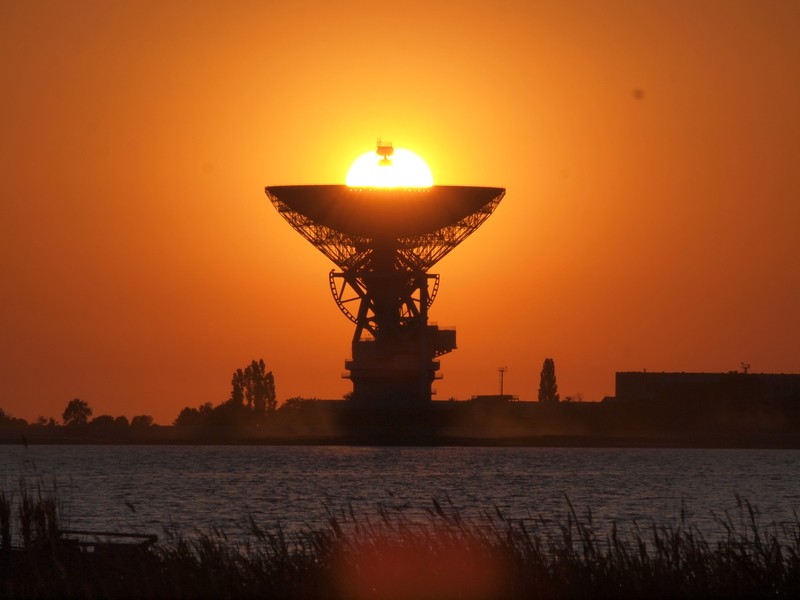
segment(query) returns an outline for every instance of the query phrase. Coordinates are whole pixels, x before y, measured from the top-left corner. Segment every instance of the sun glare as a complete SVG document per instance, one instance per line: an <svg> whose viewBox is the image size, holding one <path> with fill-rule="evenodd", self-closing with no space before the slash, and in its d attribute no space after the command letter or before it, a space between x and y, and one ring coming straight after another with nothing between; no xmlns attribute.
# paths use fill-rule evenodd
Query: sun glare
<svg viewBox="0 0 800 600"><path fill-rule="evenodd" d="M413 152L402 148L393 148L390 144L382 146L379 141L378 150L366 153L357 158L352 164L346 176L346 185L352 187L375 188L427 188L433 186L433 177L430 169L423 159Z"/></svg>

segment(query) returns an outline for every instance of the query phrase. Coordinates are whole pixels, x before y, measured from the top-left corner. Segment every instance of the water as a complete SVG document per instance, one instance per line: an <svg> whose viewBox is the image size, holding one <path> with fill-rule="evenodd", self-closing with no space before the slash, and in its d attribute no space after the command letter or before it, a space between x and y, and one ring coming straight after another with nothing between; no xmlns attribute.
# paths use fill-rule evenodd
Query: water
<svg viewBox="0 0 800 600"><path fill-rule="evenodd" d="M476 520L497 509L510 518L560 523L568 512L567 496L581 517L591 508L594 523L603 531L614 521L623 526L635 522L677 523L683 509L690 522L709 536L721 532L714 516L735 509L737 494L759 508L763 523L794 521L793 512L800 509L800 450L598 449L412 447L138 446L0 446L0 487L8 492L18 491L20 478L57 485L59 497L64 500L69 528L159 533L172 524L182 532L207 531L213 526L236 535L249 514L265 529L280 526L287 531L324 527L328 511L375 515L379 506L415 518L424 516L435 499Z"/></svg>

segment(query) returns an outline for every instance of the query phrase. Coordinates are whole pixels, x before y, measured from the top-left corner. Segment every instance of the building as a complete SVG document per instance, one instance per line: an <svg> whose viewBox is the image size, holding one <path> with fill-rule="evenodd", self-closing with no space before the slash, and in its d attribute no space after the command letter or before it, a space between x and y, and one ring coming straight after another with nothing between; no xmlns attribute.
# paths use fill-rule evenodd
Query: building
<svg viewBox="0 0 800 600"><path fill-rule="evenodd" d="M656 403L660 402L737 401L777 404L796 401L800 404L800 375L735 372L719 373L688 373L644 372L616 372L616 402L641 402Z"/></svg>

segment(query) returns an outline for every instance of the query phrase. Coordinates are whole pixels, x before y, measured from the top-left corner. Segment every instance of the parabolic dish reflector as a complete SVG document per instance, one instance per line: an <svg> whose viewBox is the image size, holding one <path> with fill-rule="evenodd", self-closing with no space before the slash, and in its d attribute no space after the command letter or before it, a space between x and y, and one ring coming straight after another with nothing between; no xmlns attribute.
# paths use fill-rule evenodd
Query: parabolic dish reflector
<svg viewBox="0 0 800 600"><path fill-rule="evenodd" d="M454 186L438 186L417 190L389 189L361 189L338 185L306 185L302 186L273 186L265 188L268 194L277 198L291 209L303 214L317 223L348 235L375 239L388 238L398 239L424 235L454 224L480 210L503 192L502 188Z"/></svg>
<svg viewBox="0 0 800 600"><path fill-rule="evenodd" d="M396 248L407 269L426 270L466 238L490 216L505 193L504 188L459 186L434 186L430 188L409 190L400 189L354 188L342 185L300 185L296 186L271 186L264 188L267 195L284 218L302 235L343 269L350 267L370 248L388 243Z"/></svg>

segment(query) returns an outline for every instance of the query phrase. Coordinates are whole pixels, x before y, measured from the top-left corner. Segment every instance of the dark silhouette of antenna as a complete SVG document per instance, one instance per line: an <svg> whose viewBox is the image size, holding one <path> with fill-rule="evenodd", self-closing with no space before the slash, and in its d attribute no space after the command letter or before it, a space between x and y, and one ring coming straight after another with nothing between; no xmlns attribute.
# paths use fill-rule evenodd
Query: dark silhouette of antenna
<svg viewBox="0 0 800 600"><path fill-rule="evenodd" d="M356 326L352 341L352 359L345 361L346 377L353 382L352 401L396 405L405 405L429 401L440 364L437 358L456 349L455 330L428 325L428 310L435 298L439 287L439 275L428 273L429 269L477 229L493 212L505 194L502 188L454 186L435 186L424 189L351 188L343 185L306 185L302 186L271 186L264 189L274 206L293 228L338 266L341 271L332 270L329 275L329 287L338 307ZM378 150L387 160L393 151L392 145L379 142Z"/></svg>
<svg viewBox="0 0 800 600"><path fill-rule="evenodd" d="M500 376L500 396L504 396L504 375L507 370L507 367L500 367L498 369Z"/></svg>
<svg viewBox="0 0 800 600"><path fill-rule="evenodd" d="M379 165L384 166L389 166L393 163L390 158L394 153L393 143L389 141L390 142L384 142L378 137L377 144L377 148L376 153L383 158L379 161Z"/></svg>
<svg viewBox="0 0 800 600"><path fill-rule="evenodd" d="M749 363L742 362L741 365L742 369L744 374L747 374L751 366Z"/></svg>

